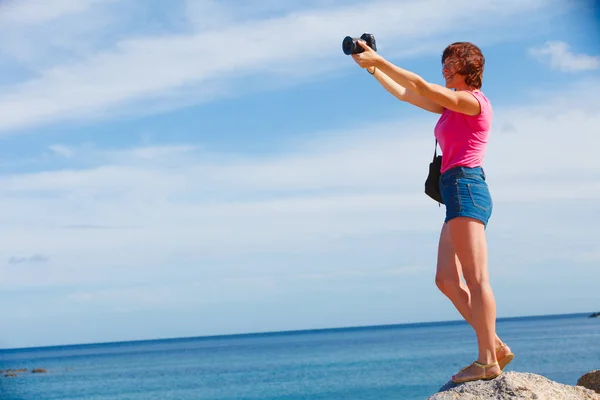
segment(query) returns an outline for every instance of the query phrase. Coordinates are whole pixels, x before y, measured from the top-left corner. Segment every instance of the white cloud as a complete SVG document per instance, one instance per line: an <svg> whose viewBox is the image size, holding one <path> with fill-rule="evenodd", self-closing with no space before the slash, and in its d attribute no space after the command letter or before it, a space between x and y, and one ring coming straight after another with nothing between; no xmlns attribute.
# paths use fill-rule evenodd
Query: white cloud
<svg viewBox="0 0 600 400"><path fill-rule="evenodd" d="M19 72L18 76L35 76L40 70L72 61L104 47L100 39L116 35L122 25L117 23L122 14L112 12L112 8L117 2L113 0L57 0L52 3L52 7L48 7L47 2L40 0L29 0L27 1L5 1L0 4L0 59L3 69L13 65ZM111 27L109 33L107 26Z"/></svg>
<svg viewBox="0 0 600 400"><path fill-rule="evenodd" d="M51 145L49 148L52 152L62 157L71 158L74 154L74 150L70 148L67 146L57 144L55 145Z"/></svg>
<svg viewBox="0 0 600 400"><path fill-rule="evenodd" d="M45 256L40 254L35 254L31 256L13 256L8 259L8 263L11 264L32 263L45 262L49 261L48 257Z"/></svg>
<svg viewBox="0 0 600 400"><path fill-rule="evenodd" d="M348 65L340 50L341 39L348 33L366 30L376 31L381 39L380 47L414 48L414 44L435 40L456 28L458 20L464 28L477 29L500 24L516 15L525 15L555 2L551 1L487 1L474 4L465 0L449 4L440 0L408 1L402 3L383 1L297 11L269 19L244 21L215 30L163 35L137 36L120 39L113 48L88 49L74 57L63 57L68 61L60 63L54 62L51 68L41 71L33 78L23 83L6 87L0 96L0 106L5 114L0 123L0 130L4 131L56 120L103 115L106 110L116 110L137 101L151 101L167 96L170 100L183 94L196 93L190 101L198 101L234 88L226 88L231 79L254 75L261 77L279 69L287 74L291 71L303 71L303 75L319 73L313 66L320 63L326 67ZM269 80L277 79L269 74Z"/></svg>
<svg viewBox="0 0 600 400"><path fill-rule="evenodd" d="M42 23L69 15L80 13L99 3L107 0L60 0L54 1L52 7L48 7L47 1L39 0L30 0L26 1L11 1L3 2L0 6L0 25L5 25L9 24L18 25L29 25Z"/></svg>
<svg viewBox="0 0 600 400"><path fill-rule="evenodd" d="M582 71L595 70L600 68L600 56L596 56L584 54L578 54L571 51L570 45L565 42L559 41L549 41L543 46L530 49L530 54L541 61L549 64L554 69L565 72L577 72Z"/></svg>
<svg viewBox="0 0 600 400"><path fill-rule="evenodd" d="M188 21L199 31L205 31L222 29L224 25L229 25L233 19L232 10L228 8L216 0L185 0L185 15Z"/></svg>

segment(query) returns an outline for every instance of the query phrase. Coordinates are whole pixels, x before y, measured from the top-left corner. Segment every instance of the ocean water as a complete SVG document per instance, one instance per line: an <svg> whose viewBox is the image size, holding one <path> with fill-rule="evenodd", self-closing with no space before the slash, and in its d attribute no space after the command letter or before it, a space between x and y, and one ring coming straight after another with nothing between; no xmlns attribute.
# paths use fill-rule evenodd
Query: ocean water
<svg viewBox="0 0 600 400"><path fill-rule="evenodd" d="M434 323L213 337L192 338L6 350L0 351L0 369L43 368L48 372L43 374L23 373L15 378L0 377L0 398L4 400L57 400L75 399L98 400L193 400L200 399L229 400L374 399L422 400L437 392L457 370L469 363L476 357L476 342L472 329L462 321ZM496 325L500 334L517 355L507 370L537 373L558 382L574 385L579 377L589 371L600 368L600 318L587 318L586 314L500 319Z"/></svg>

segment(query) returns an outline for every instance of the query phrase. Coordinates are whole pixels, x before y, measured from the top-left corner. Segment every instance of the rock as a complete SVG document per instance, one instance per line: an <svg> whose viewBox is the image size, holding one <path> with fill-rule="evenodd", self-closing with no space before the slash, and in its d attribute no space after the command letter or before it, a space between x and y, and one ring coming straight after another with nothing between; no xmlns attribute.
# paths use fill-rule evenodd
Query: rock
<svg viewBox="0 0 600 400"><path fill-rule="evenodd" d="M589 389L579 386L571 386L555 382L537 374L508 371L491 381L478 381L456 384L450 381L441 388L440 392L431 396L426 400L483 400L487 399L534 400L600 400L600 395Z"/></svg>
<svg viewBox="0 0 600 400"><path fill-rule="evenodd" d="M600 318L600 312L596 312L591 314L587 317L592 318Z"/></svg>
<svg viewBox="0 0 600 400"><path fill-rule="evenodd" d="M18 376L19 373L24 373L29 371L29 369L27 368L21 368L17 369L7 369L5 372L4 370L0 370L0 376L10 377L14 377ZM30 371L33 373L47 373L47 370L43 368L35 368Z"/></svg>
<svg viewBox="0 0 600 400"><path fill-rule="evenodd" d="M577 386L582 386L588 389L593 390L597 393L600 393L600 370L594 370L583 375L577 382Z"/></svg>

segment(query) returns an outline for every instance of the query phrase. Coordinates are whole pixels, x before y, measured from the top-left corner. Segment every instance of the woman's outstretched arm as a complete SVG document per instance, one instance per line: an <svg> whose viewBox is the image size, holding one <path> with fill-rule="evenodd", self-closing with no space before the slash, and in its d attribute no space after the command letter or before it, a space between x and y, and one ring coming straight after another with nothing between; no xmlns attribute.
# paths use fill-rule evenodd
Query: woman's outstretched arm
<svg viewBox="0 0 600 400"><path fill-rule="evenodd" d="M427 82L421 77L414 73L396 66L378 54L362 41L358 41L359 45L363 47L365 51L358 54L353 54L354 60L363 68L375 67L380 70L396 83L411 92L432 101L445 108L458 112L470 115L477 115L480 111L480 105L476 98L470 94L462 91L454 91L443 86Z"/></svg>
<svg viewBox="0 0 600 400"><path fill-rule="evenodd" d="M391 94L400 100L407 102L428 111L439 114L443 113L444 109L442 106L422 96L416 94L397 83L379 69L374 67L372 67L367 69L383 87Z"/></svg>
<svg viewBox="0 0 600 400"><path fill-rule="evenodd" d="M434 102L443 107L451 110L469 115L476 115L480 113L480 107L479 103L475 97L468 93L459 91L454 91L443 86L428 82L418 75L414 73L399 67L382 58L376 65L376 66L389 76L393 81L403 86L414 93Z"/></svg>

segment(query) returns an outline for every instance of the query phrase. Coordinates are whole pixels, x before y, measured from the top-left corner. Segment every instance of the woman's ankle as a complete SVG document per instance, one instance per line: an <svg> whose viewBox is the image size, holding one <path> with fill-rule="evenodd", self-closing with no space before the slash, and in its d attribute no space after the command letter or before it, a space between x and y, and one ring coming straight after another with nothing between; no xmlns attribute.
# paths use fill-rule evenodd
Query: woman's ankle
<svg viewBox="0 0 600 400"><path fill-rule="evenodd" d="M505 344L499 337L496 337L495 345L495 349L498 350Z"/></svg>
<svg viewBox="0 0 600 400"><path fill-rule="evenodd" d="M495 352L489 353L485 352L487 353L481 354L480 354L477 360L480 363L484 365L490 365L498 362Z"/></svg>

